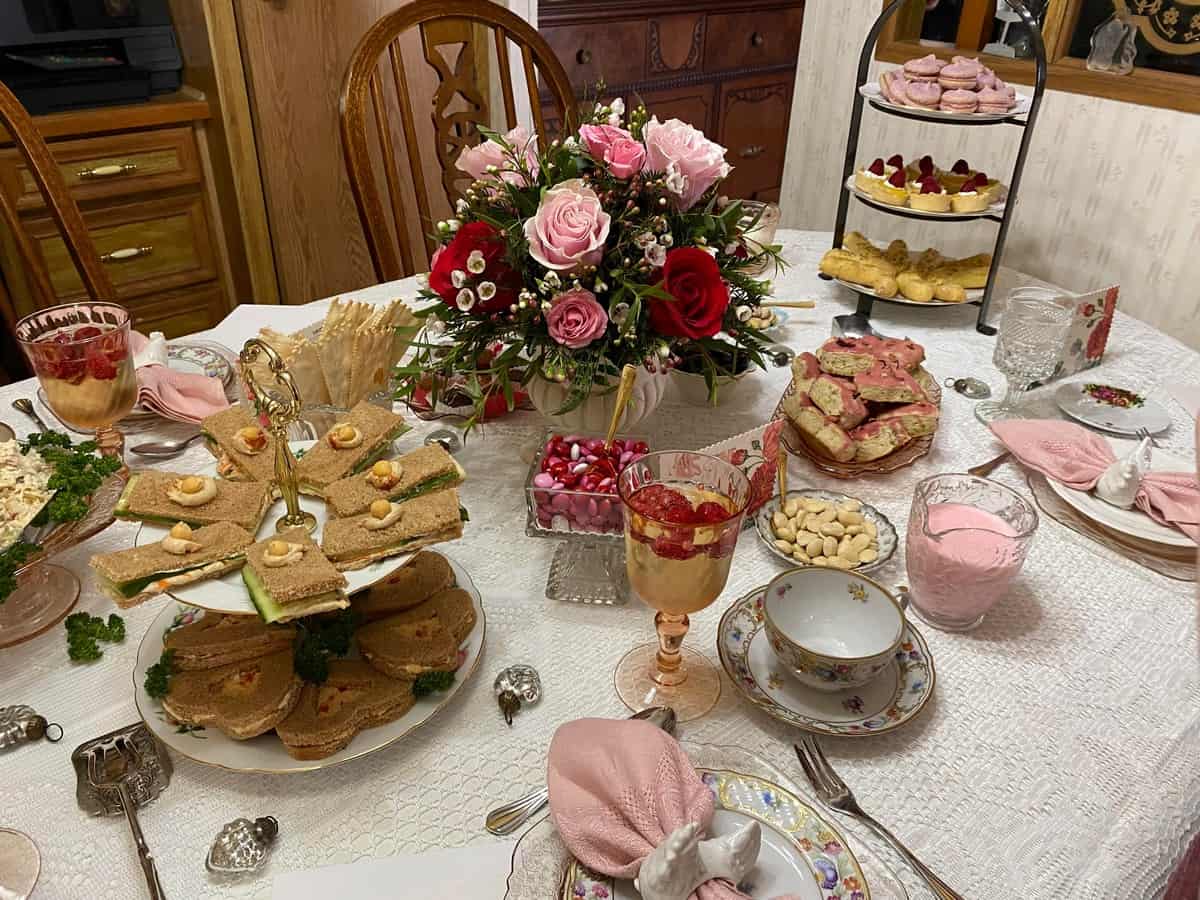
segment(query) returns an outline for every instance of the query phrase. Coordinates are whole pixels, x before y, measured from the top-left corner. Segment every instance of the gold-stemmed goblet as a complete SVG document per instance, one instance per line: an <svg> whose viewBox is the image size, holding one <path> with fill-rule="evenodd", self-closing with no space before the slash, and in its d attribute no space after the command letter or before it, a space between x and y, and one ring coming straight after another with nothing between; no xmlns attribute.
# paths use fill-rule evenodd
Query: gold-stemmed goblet
<svg viewBox="0 0 1200 900"><path fill-rule="evenodd" d="M718 671L704 656L681 646L690 626L689 615L710 606L724 590L752 487L741 470L714 456L687 451L663 451L646 455L630 464L617 479L624 514L627 575L636 594L656 612L657 643L634 648L622 658L616 669L616 688L624 704L635 710L655 705L671 705L682 722L706 714L721 695Z"/></svg>

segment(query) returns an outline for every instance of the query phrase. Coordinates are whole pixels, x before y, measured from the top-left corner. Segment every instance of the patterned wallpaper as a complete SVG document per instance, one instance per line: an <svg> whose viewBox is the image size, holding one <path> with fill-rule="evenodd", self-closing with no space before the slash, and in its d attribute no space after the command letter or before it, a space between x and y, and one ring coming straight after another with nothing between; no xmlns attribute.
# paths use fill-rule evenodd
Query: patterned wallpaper
<svg viewBox="0 0 1200 900"><path fill-rule="evenodd" d="M1020 203L1009 232L1003 263L1079 292L1121 282L1121 309L1200 349L1200 150L1200 116L1060 92L1046 92L1021 186ZM856 70L862 41L881 4L876 0L822 0L806 6L781 203L785 227L828 230L833 228ZM865 107L859 164L898 152L907 158L929 153L946 168L958 157L1008 183L1021 130L1012 126L961 128L902 120ZM852 201L848 223L878 242L902 237L916 250L932 245L947 252L969 254L989 248L996 225L988 223L927 224L885 215Z"/></svg>

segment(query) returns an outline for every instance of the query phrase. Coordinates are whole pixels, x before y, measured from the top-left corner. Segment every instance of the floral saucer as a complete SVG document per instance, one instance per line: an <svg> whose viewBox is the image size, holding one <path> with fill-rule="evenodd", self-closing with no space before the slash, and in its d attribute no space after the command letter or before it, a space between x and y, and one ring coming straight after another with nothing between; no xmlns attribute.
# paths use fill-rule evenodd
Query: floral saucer
<svg viewBox="0 0 1200 900"><path fill-rule="evenodd" d="M892 731L917 716L932 694L936 678L932 657L923 637L910 622L905 628L893 662L876 680L857 688L828 693L807 688L790 674L771 649L764 629L763 600L768 586L761 586L733 603L723 615L718 628L718 651L724 670L744 697L773 717L814 733L842 736L862 736Z"/></svg>
<svg viewBox="0 0 1200 900"><path fill-rule="evenodd" d="M1092 382L1074 382L1060 385L1054 396L1056 404L1068 416L1088 426L1111 433L1136 437L1141 428L1152 434L1157 434L1169 428L1172 422L1169 412L1155 400L1122 387Z"/></svg>
<svg viewBox="0 0 1200 900"><path fill-rule="evenodd" d="M712 829L713 837L730 833L751 818L762 823L762 851L753 873L737 888L753 897L771 897L787 894L806 900L867 900L871 897L862 869L840 833L815 810L786 789L764 779L735 772L698 767L697 772L717 798ZM640 896L631 884L592 872L572 859L563 880L561 900L637 900Z"/></svg>

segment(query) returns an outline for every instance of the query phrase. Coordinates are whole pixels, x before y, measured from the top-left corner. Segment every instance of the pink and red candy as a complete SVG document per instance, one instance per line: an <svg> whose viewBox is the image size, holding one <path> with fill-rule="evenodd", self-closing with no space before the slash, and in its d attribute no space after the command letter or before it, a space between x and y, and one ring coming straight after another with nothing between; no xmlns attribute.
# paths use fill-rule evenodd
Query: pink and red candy
<svg viewBox="0 0 1200 900"><path fill-rule="evenodd" d="M543 449L540 470L533 478L534 496L539 524L545 528L555 527L555 517L565 518L570 531L615 532L623 529L622 515L617 494L616 478L625 467L648 452L648 446L642 441L615 439L611 448L606 448L604 440L576 435L553 435Z"/></svg>
<svg viewBox="0 0 1200 900"><path fill-rule="evenodd" d="M35 346L34 355L35 370L38 374L75 384L81 382L87 374L98 380L108 380L116 377L117 369L116 364L129 356L123 331L114 329L106 332L94 326L83 326L72 332L64 330L38 341ZM103 336L101 340L95 341L91 339Z"/></svg>

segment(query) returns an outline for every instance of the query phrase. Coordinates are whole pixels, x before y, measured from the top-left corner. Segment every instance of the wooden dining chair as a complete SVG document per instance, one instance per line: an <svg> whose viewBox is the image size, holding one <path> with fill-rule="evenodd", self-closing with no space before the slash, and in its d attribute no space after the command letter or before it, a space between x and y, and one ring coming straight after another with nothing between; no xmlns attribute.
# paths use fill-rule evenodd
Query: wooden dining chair
<svg viewBox="0 0 1200 900"><path fill-rule="evenodd" d="M519 50L535 130L541 140L548 140L538 87L539 74L558 111L558 121L574 126L575 112L569 78L548 44L528 23L506 9L486 0L418 0L380 19L363 37L353 54L339 98L341 137L348 173L377 278L388 282L423 270L431 245L416 246L410 234L411 204L406 202L395 144L404 142L421 235L433 232L430 198L424 175L413 100L400 43L410 29L417 29L424 61L436 71L437 86L429 105L445 197L451 208L470 179L454 165L463 149L484 139L479 127L492 123L486 90L477 83L478 73L488 64L489 44L478 35L491 33L507 129L518 125L510 59L509 42ZM399 110L399 136L389 113L391 99ZM453 52L455 45L462 45L452 62L442 55L442 47ZM372 131L382 163L377 164L372 147ZM379 170L386 185L386 199L379 183Z"/></svg>
<svg viewBox="0 0 1200 900"><path fill-rule="evenodd" d="M66 247L89 296L96 300L117 300L111 279L100 260L78 207L71 196L56 162L27 111L4 84L0 82L0 124L8 129L62 236ZM0 211L21 257L34 301L39 308L55 305L60 302L56 296L43 260L21 223L14 203L7 193L0 189ZM15 325L15 313L10 303L5 303L2 310L5 323L11 331Z"/></svg>

